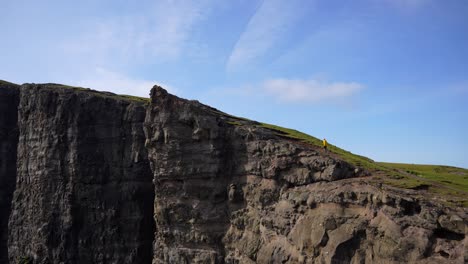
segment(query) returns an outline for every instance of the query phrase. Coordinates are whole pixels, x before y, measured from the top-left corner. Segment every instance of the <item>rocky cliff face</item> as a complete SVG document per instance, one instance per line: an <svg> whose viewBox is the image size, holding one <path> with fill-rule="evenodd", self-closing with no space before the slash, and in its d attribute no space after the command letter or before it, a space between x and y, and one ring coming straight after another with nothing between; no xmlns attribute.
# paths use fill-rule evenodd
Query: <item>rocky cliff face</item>
<svg viewBox="0 0 468 264"><path fill-rule="evenodd" d="M197 102L184 100L168 94L163 88L155 87L152 91L152 103L145 120L146 142L154 175L155 191L155 217L156 226L153 263L399 263L403 262L442 263L449 261L463 263L466 241L466 214L462 211L457 214L412 198L416 194L382 186L371 186L361 172L338 158L315 147L283 138L273 131L263 128L257 123L232 117Z"/></svg>
<svg viewBox="0 0 468 264"><path fill-rule="evenodd" d="M151 249L153 226L152 214L153 203L152 178L144 144L143 123L145 116L145 108L143 104L116 99L109 96L94 94L61 87L56 85L25 85L21 87L18 116L19 138L17 158L17 170L16 184L9 223L9 235L8 244L10 264L22 259L35 259L34 263L140 263L152 261Z"/></svg>
<svg viewBox="0 0 468 264"><path fill-rule="evenodd" d="M7 241L8 239L8 218L10 214L12 195L15 187L16 175L16 152L18 141L18 134L17 115L19 100L19 87L13 84L0 82L0 263L7 263L8 259Z"/></svg>
<svg viewBox="0 0 468 264"><path fill-rule="evenodd" d="M283 136L277 131L262 127L259 123L230 116L210 107L173 96L157 85L151 90L151 103L126 97L51 84L18 86L0 83L0 228L0 263L161 263L464 263L467 242L467 213L465 209L447 208L419 197L417 192L373 184L368 173L345 162L337 155Z"/></svg>

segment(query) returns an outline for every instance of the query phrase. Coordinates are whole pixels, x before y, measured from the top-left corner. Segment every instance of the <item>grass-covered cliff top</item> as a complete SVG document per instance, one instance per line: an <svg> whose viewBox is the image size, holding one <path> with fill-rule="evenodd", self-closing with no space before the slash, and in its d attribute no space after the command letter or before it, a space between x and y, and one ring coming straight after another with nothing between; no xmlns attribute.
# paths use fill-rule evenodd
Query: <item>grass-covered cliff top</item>
<svg viewBox="0 0 468 264"><path fill-rule="evenodd" d="M385 180L390 184L404 188L419 189L423 189L427 190L429 194L436 196L443 197L450 205L454 205L468 207L468 170L466 169L440 165L426 165L414 164L392 163L384 163L377 163L392 170L392 176Z"/></svg>
<svg viewBox="0 0 468 264"><path fill-rule="evenodd" d="M124 95L116 94L109 92L104 92L93 90L89 88L78 87L52 83L47 83L49 84L43 84L45 85L56 88L63 89L72 89L76 91L83 92L85 92L98 96L122 100L140 102L144 103L151 102L149 98L140 97L129 95Z"/></svg>
<svg viewBox="0 0 468 264"><path fill-rule="evenodd" d="M351 153L332 144L328 144L328 148L330 152L338 156L347 162L368 171L372 174L372 181L380 182L387 185L400 188L426 191L429 197L435 197L449 205L468 207L468 170L460 168L445 166L392 163L376 162L369 158ZM296 140L322 148L322 141L319 139L296 130L264 123L258 123L260 127L275 131L279 136ZM241 125L247 119L239 118L239 121L231 121L230 124L235 125Z"/></svg>
<svg viewBox="0 0 468 264"><path fill-rule="evenodd" d="M16 86L20 86L14 83L8 82L0 79L0 86L3 85Z"/></svg>
<svg viewBox="0 0 468 264"><path fill-rule="evenodd" d="M400 188L426 191L428 195L432 195L440 198L448 204L453 205L468 207L468 170L460 168L445 166L392 163L376 162L369 158L351 153L332 144L328 144L328 149L332 154L357 167L361 168L370 172L372 176L370 181L376 181L391 186ZM206 106L208 110L224 116L228 118L228 123L235 126L252 125L271 130L279 136L288 139L295 140L321 148L323 142L319 139L296 130L269 124L252 121L248 119L232 116L219 111L219 110ZM145 104L150 102L149 98L138 97L129 95L120 95L108 92L103 92L97 91L87 88L70 86L66 85L49 83L43 85L52 89L72 89L78 92L82 92L102 97L141 103ZM16 84L0 80L0 85L7 85L11 86Z"/></svg>
<svg viewBox="0 0 468 264"><path fill-rule="evenodd" d="M72 89L78 92L85 92L93 95L102 97L115 99L120 100L130 101L144 103L149 103L150 99L149 98L133 96L131 95L124 95L116 94L109 92L104 92L93 90L89 88L78 87L60 84L51 83L48 83L44 84L40 84L38 85L43 85L49 87L49 88L62 89ZM19 85L2 80L0 80L0 85L2 85L19 86Z"/></svg>

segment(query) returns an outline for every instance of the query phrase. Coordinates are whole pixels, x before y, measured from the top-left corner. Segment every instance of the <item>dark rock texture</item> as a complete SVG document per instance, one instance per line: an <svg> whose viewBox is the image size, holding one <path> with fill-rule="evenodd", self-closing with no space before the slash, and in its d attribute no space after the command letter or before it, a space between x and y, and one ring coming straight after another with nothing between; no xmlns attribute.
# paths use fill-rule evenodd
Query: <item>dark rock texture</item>
<svg viewBox="0 0 468 264"><path fill-rule="evenodd" d="M15 187L16 171L16 152L18 140L17 114L19 101L19 87L16 85L0 81L0 263L6 263L8 258L7 248L8 228L8 218L10 214L11 202L13 192Z"/></svg>
<svg viewBox="0 0 468 264"><path fill-rule="evenodd" d="M278 131L266 128L259 123L231 116L198 102L177 98L156 85L151 92L151 102L136 98L53 84L17 86L0 80L0 263L240 263L467 263L467 208L450 208L419 195L418 191L399 189L369 181L374 176L359 168L355 168L335 154L285 136Z"/></svg>
<svg viewBox="0 0 468 264"><path fill-rule="evenodd" d="M12 264L24 258L34 259L34 263L146 263L151 262L152 254L151 249L153 226L152 222L153 202L152 178L144 144L143 122L145 117L145 109L144 104L81 91L56 85L22 85L21 92L19 114L18 172L9 225L9 259Z"/></svg>
<svg viewBox="0 0 468 264"><path fill-rule="evenodd" d="M152 103L145 120L146 144L154 175L155 191L155 216L156 226L153 263L403 263L463 263L466 241L466 212L444 210L410 197L416 194L389 188L378 188L367 183L365 179L356 177L354 168L338 158L315 147L286 139L271 130L263 128L257 123L232 117L195 101L184 100L169 94L163 89L157 86L152 89Z"/></svg>

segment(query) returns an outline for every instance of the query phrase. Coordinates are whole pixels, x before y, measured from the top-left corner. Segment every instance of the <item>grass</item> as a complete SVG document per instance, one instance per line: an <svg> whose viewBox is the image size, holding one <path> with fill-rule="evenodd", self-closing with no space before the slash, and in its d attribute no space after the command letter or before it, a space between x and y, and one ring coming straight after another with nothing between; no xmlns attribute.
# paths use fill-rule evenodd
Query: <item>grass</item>
<svg viewBox="0 0 468 264"><path fill-rule="evenodd" d="M150 98L140 97L129 95L121 95L108 92L101 92L93 90L88 88L78 87L60 84L50 83L46 83L48 84L42 84L50 88L59 89L72 89L76 91L82 92L86 92L94 95L102 97L115 99L128 101L144 103L148 103L150 102ZM0 85L10 85L19 86L16 84L12 83L2 80L0 80Z"/></svg>
<svg viewBox="0 0 468 264"><path fill-rule="evenodd" d="M121 95L108 92L101 92L97 91L87 88L71 86L60 84L45 84L50 87L51 85L53 88L66 89L72 89L76 91L90 93L94 95L103 97L107 98L118 99L128 101L144 103L148 103L150 102L150 98L139 97L130 95Z"/></svg>
<svg viewBox="0 0 468 264"><path fill-rule="evenodd" d="M468 170L447 166L425 165L392 163L376 162L366 157L354 154L329 143L328 145L329 151L337 155L350 164L368 171L375 175L375 178L388 185L400 188L411 189L426 189L431 194L446 198L448 204L453 205L468 207L468 199L465 198L468 191ZM250 125L257 126L274 131L278 136L295 140L318 147L322 148L322 141L319 139L296 130L282 127L265 123L261 123L223 113L215 109L211 110L228 118L227 124L237 126ZM46 84L50 87L65 89L73 89L77 91L90 93L94 95L104 97L142 103L149 103L151 99L127 95L119 95L107 92L99 92L88 88L76 87L58 84ZM15 85L11 83L0 80L0 85L4 84Z"/></svg>
<svg viewBox="0 0 468 264"><path fill-rule="evenodd" d="M425 165L390 163L376 162L366 157L354 154L350 152L333 145L329 144L328 149L350 164L364 169L376 175L375 178L390 186L407 189L426 189L430 195L434 195L443 198L447 206L457 206L468 207L468 199L466 198L468 190L468 170L454 167L444 166ZM278 136L289 138L313 145L318 147L322 147L322 141L319 139L296 130L285 128L279 126L263 123L259 123L261 127L275 131Z"/></svg>
<svg viewBox="0 0 468 264"><path fill-rule="evenodd" d="M11 85L15 86L19 86L18 85L13 83L2 80L0 80L0 85L6 85L13 86Z"/></svg>
<svg viewBox="0 0 468 264"><path fill-rule="evenodd" d="M340 156L344 160L349 163L355 166L368 170L383 170L388 171L388 168L381 165L366 157L354 154L331 144L328 144L328 148L331 152L336 154ZM285 128L279 126L263 123L259 126L276 131L279 136L285 137L301 141L318 147L322 147L322 141L319 139L296 130Z"/></svg>
<svg viewBox="0 0 468 264"><path fill-rule="evenodd" d="M376 162L366 157L354 154L329 143L328 146L329 151L335 154L345 161L357 167L361 168L370 172L373 176L370 181L404 189L426 190L429 198L438 197L441 202L448 206L457 206L468 207L468 199L466 198L468 190L468 170L452 167L444 166L422 165L390 163ZM322 140L296 130L265 123L261 123L247 119L230 115L216 111L216 113L221 114L229 118L227 123L236 126L241 126L245 125L256 126L271 130L278 136L295 140L318 147L322 148Z"/></svg>
<svg viewBox="0 0 468 264"><path fill-rule="evenodd" d="M134 96L130 95L116 95L118 96L129 100L142 102L147 103L149 103L151 101L150 98Z"/></svg>
<svg viewBox="0 0 468 264"><path fill-rule="evenodd" d="M457 189L468 193L468 170L466 169L459 168L447 166L433 165L404 164L400 163L379 163L383 166L397 170L401 170L405 172L446 186L450 188Z"/></svg>
<svg viewBox="0 0 468 264"><path fill-rule="evenodd" d="M231 125L237 126L241 126L242 124L240 122L236 121L228 121L227 123Z"/></svg>

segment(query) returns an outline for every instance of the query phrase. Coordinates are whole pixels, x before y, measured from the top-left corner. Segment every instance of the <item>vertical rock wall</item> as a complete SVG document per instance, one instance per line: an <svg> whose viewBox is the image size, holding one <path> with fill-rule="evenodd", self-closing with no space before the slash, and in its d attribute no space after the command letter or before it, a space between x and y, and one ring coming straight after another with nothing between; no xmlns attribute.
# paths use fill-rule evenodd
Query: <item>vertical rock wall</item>
<svg viewBox="0 0 468 264"><path fill-rule="evenodd" d="M233 167L232 161L233 149L231 145L229 130L220 126L219 121L215 115L210 114L210 108L199 108L200 104L181 99L169 94L162 88L157 87L152 90L153 106L148 111L146 122L147 145L154 175L155 191L155 215L156 227L153 263L221 263L224 259L224 247L222 239L227 230L229 222L229 214L227 210L227 186L231 179Z"/></svg>
<svg viewBox="0 0 468 264"><path fill-rule="evenodd" d="M333 154L284 136L281 132L263 128L260 123L233 117L194 101L185 100L169 94L162 87L154 86L151 95L152 100L145 119L146 146L154 175L156 231L154 237L154 264L167 263L239 263L243 264L270 263L463 263L466 238L466 213L462 210L455 211L418 200L416 191L400 190L386 186L374 186L354 168Z"/></svg>
<svg viewBox="0 0 468 264"><path fill-rule="evenodd" d="M13 192L15 187L16 177L16 151L18 140L17 116L19 99L19 90L17 85L0 82L0 263L7 263L8 259L7 241L8 235L8 218L10 214L11 202Z"/></svg>
<svg viewBox="0 0 468 264"><path fill-rule="evenodd" d="M320 156L318 152L304 149L277 136L273 131L257 127L255 122L238 120L195 101L184 100L169 94L163 88L155 86L152 91L152 103L148 111L145 123L148 153L154 175L155 191L155 217L156 227L153 263L246 263L253 260L263 244L267 245L258 229L262 216L274 208L284 190L318 181L330 181L354 176L354 170L347 164L330 158ZM270 260L269 256L259 260Z"/></svg>
<svg viewBox="0 0 468 264"><path fill-rule="evenodd" d="M259 123L230 116L208 106L171 95L159 86L153 87L151 103L113 94L52 84L17 86L0 80L0 263L241 263L466 263L467 227L467 210L462 208L448 208L423 199L418 192L373 184L357 170L334 154L293 139L273 129L267 129Z"/></svg>
<svg viewBox="0 0 468 264"><path fill-rule="evenodd" d="M152 214L153 208L153 192L152 177L144 144L143 122L145 117L145 108L143 103L138 103L104 94L92 93L54 85L22 85L21 90L19 117L18 171L9 224L9 256L11 264L23 259L30 259L37 263L147 263L151 261L152 255L151 249L153 226Z"/></svg>

